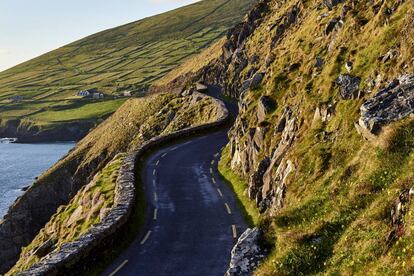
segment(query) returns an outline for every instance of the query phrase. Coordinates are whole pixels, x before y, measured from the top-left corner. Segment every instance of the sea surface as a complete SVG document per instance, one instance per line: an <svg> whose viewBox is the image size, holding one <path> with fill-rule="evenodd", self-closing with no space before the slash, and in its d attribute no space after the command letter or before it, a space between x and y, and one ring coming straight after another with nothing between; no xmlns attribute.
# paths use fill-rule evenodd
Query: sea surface
<svg viewBox="0 0 414 276"><path fill-rule="evenodd" d="M70 149L74 147L75 143L30 144L12 144L0 143L0 220L5 215L9 207L15 200L19 196L23 193L22 189L32 184L35 178L52 166L57 161L62 157L67 154Z"/></svg>

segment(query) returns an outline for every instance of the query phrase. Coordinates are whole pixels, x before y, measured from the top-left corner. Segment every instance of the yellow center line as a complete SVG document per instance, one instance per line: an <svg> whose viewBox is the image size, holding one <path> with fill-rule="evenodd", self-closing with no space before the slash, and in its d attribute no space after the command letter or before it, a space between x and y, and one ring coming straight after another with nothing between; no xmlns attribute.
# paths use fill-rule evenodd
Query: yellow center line
<svg viewBox="0 0 414 276"><path fill-rule="evenodd" d="M226 202L225 204L227 211L227 213L230 214L232 213L230 208L228 204Z"/></svg>
<svg viewBox="0 0 414 276"><path fill-rule="evenodd" d="M232 225L232 231L234 240L235 239L237 238L237 232L236 225Z"/></svg>
<svg viewBox="0 0 414 276"><path fill-rule="evenodd" d="M158 209L154 209L154 213L153 218L155 220L157 220Z"/></svg>
<svg viewBox="0 0 414 276"><path fill-rule="evenodd" d="M145 244L146 240L147 241L150 236L152 232L153 231L148 231L144 238L143 239L140 244L142 245Z"/></svg>
<svg viewBox="0 0 414 276"><path fill-rule="evenodd" d="M216 183L216 181L214 177L212 177L212 181L215 185Z"/></svg>
<svg viewBox="0 0 414 276"><path fill-rule="evenodd" d="M220 196L223 197L223 195L220 189L218 187L217 190Z"/></svg>
<svg viewBox="0 0 414 276"><path fill-rule="evenodd" d="M116 268L110 275L109 273L109 276L113 276L117 274L115 273L118 273L128 262L128 260L125 260L125 261L121 263L121 265Z"/></svg>

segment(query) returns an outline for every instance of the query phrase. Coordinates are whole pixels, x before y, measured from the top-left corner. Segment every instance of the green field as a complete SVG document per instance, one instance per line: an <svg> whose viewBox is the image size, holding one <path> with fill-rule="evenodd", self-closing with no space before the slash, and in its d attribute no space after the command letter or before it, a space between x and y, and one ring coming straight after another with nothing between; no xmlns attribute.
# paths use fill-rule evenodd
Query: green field
<svg viewBox="0 0 414 276"><path fill-rule="evenodd" d="M131 91L139 95L152 83L180 64L190 56L203 50L225 34L227 30L240 20L255 0L206 0L182 8L95 34L70 44L0 73L0 118L12 119L23 118L33 121L51 122L79 120L99 118L115 111L123 101L122 99L113 100L115 95L122 94L123 91ZM77 91L96 88L105 95L105 100L95 101L73 97ZM17 101L9 100L16 96L23 97Z"/></svg>

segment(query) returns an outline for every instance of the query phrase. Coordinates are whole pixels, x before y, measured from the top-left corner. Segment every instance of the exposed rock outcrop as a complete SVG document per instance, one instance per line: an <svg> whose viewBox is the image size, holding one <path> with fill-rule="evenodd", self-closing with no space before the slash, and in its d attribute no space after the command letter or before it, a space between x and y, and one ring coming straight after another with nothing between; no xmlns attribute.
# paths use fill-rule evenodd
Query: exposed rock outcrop
<svg viewBox="0 0 414 276"><path fill-rule="evenodd" d="M257 116L259 123L262 122L264 122L266 120L266 116L275 108L275 104L273 100L270 97L266 96L262 96L259 100L257 111Z"/></svg>
<svg viewBox="0 0 414 276"><path fill-rule="evenodd" d="M414 115L414 75L403 75L389 84L388 86L380 91L372 98L366 102L361 107L361 116L356 126L357 130L368 139L374 138L381 130L383 126L395 121Z"/></svg>
<svg viewBox="0 0 414 276"><path fill-rule="evenodd" d="M343 99L346 100L354 99L359 97L359 88L361 80L359 77L353 76L349 74L342 74L336 79L336 83L340 88L340 94Z"/></svg>
<svg viewBox="0 0 414 276"><path fill-rule="evenodd" d="M228 276L251 276L254 270L266 256L266 252L261 246L261 239L262 239L260 231L257 227L252 229L249 228L241 235L236 244L232 250L231 255L231 259L228 270L226 274Z"/></svg>

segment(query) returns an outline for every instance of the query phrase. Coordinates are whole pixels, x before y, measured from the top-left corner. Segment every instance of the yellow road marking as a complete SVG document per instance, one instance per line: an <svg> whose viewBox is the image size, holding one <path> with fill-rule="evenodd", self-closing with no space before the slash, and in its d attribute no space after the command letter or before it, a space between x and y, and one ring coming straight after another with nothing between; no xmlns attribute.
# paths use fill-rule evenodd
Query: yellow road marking
<svg viewBox="0 0 414 276"><path fill-rule="evenodd" d="M110 275L109 273L109 276L113 276L117 274L115 273L118 273L128 262L128 260L125 260L125 261L121 263L121 265L116 268Z"/></svg>
<svg viewBox="0 0 414 276"><path fill-rule="evenodd" d="M237 232L236 225L232 225L232 228L233 238L235 238L236 240L237 236Z"/></svg>
<svg viewBox="0 0 414 276"><path fill-rule="evenodd" d="M154 209L154 213L153 218L155 220L157 220L158 209Z"/></svg>
<svg viewBox="0 0 414 276"><path fill-rule="evenodd" d="M228 204L226 202L225 204L228 214L231 214L232 213L230 208Z"/></svg>
<svg viewBox="0 0 414 276"><path fill-rule="evenodd" d="M142 245L145 244L146 240L147 241L150 236L152 232L153 231L148 231L144 238L143 239L140 244Z"/></svg>
<svg viewBox="0 0 414 276"><path fill-rule="evenodd" d="M217 190L220 196L223 197L223 195L220 189L218 187Z"/></svg>

